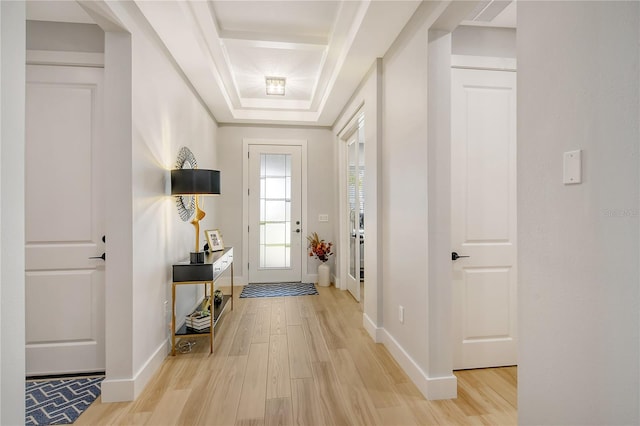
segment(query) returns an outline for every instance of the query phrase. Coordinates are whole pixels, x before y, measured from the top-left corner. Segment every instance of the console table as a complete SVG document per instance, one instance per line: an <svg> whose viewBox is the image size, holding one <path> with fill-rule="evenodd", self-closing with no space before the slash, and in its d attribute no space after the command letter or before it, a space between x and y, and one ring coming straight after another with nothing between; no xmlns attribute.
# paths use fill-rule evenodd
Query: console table
<svg viewBox="0 0 640 426"><path fill-rule="evenodd" d="M172 302L172 319L171 323L172 345L171 353L175 356L176 348L176 338L191 337L209 335L210 347L210 353L213 353L214 327L229 302L233 311L233 248L230 247L218 252L208 252L205 256L205 262L201 264L192 264L187 260L173 265ZM210 318L211 323L208 329L197 331L187 327L186 323L176 330L176 285L204 285L206 298L208 286L211 303L212 314ZM213 299L215 281L230 267L231 277L231 295L224 295L221 305L214 306Z"/></svg>

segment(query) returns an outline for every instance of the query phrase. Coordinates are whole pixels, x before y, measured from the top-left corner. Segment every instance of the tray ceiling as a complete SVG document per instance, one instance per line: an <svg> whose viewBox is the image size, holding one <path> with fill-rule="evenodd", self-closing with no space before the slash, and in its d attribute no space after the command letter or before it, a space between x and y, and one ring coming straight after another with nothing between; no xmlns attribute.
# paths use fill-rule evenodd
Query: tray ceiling
<svg viewBox="0 0 640 426"><path fill-rule="evenodd" d="M383 55L419 5L420 1L219 1L197 2L159 2L137 1L136 5L163 41L177 62L220 122L309 124L328 126L333 124L337 116L377 57ZM265 81L266 76L286 77L286 95L267 95Z"/></svg>
<svg viewBox="0 0 640 426"><path fill-rule="evenodd" d="M421 3L417 0L345 0L219 1L158 1L137 0L123 3L130 11L148 22L217 120L222 123L268 123L331 126L377 58L383 56ZM87 22L88 16L76 2L52 0L27 2L28 19L74 22ZM285 96L266 94L266 76L287 78ZM486 13L496 7L505 8L509 1L482 1L477 11Z"/></svg>

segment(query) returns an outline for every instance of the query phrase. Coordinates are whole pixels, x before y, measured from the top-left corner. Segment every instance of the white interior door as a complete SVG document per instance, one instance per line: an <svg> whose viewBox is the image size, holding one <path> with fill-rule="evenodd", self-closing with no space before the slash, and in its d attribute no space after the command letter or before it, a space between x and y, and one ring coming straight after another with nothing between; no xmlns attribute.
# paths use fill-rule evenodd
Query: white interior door
<svg viewBox="0 0 640 426"><path fill-rule="evenodd" d="M453 261L454 369L460 369L515 365L517 361L517 333L516 205L516 72L463 69L452 69L452 251L463 257Z"/></svg>
<svg viewBox="0 0 640 426"><path fill-rule="evenodd" d="M101 371L105 370L104 311L104 259L88 259L104 253L103 196L101 163L102 69L84 67L28 66L26 94L26 299L26 371L28 375L36 375Z"/></svg>
<svg viewBox="0 0 640 426"><path fill-rule="evenodd" d="M364 198L363 194L364 182L364 121L360 120L356 129L347 139L347 168L346 172L347 180L347 205L348 213L347 218L348 222L346 228L349 233L348 261L347 274L347 288L356 300L360 302L360 282L364 277L363 257L364 253Z"/></svg>
<svg viewBox="0 0 640 426"><path fill-rule="evenodd" d="M249 145L249 228L249 282L254 283L283 282L300 282L302 278L302 237L303 233L301 207L301 187L302 164L301 157L302 147L295 145Z"/></svg>

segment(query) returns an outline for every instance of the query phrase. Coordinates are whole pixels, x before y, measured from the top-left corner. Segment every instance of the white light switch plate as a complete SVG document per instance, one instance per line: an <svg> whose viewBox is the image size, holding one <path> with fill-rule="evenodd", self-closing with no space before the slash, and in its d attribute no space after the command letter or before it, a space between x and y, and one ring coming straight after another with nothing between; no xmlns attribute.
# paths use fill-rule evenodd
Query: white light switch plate
<svg viewBox="0 0 640 426"><path fill-rule="evenodd" d="M327 222L329 221L329 217L328 214L319 214L318 219L319 222Z"/></svg>
<svg viewBox="0 0 640 426"><path fill-rule="evenodd" d="M581 183L581 150L576 150L563 153L563 184L576 184Z"/></svg>

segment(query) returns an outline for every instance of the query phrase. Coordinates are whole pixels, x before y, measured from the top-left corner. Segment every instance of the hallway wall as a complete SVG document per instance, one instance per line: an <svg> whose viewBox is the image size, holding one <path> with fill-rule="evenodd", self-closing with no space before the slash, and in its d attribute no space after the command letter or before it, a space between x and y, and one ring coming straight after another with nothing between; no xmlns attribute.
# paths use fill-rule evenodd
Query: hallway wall
<svg viewBox="0 0 640 426"><path fill-rule="evenodd" d="M24 271L25 259L24 250L25 232L24 177L25 123L25 2L4 2L0 3L0 425L15 425L24 423L25 401L25 318L25 286Z"/></svg>
<svg viewBox="0 0 640 426"><path fill-rule="evenodd" d="M524 425L557 424L638 424L639 418L639 281L639 140L639 63L640 4L636 2L518 2L518 140L519 336L519 423ZM562 185L563 151L583 149L582 184Z"/></svg>

